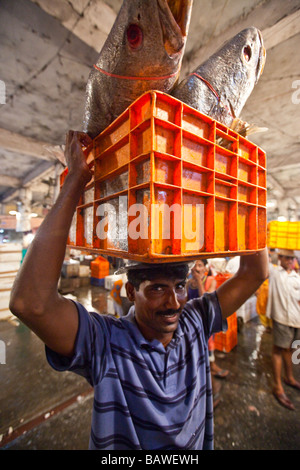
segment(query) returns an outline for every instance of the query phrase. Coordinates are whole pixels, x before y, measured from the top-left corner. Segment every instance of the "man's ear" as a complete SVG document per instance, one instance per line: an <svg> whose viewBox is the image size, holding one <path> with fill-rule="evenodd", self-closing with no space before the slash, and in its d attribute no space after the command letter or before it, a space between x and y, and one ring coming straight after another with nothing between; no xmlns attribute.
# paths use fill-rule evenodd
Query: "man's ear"
<svg viewBox="0 0 300 470"><path fill-rule="evenodd" d="M125 287L128 299L133 302L135 301L135 288L131 282L130 284L129 280L125 285Z"/></svg>

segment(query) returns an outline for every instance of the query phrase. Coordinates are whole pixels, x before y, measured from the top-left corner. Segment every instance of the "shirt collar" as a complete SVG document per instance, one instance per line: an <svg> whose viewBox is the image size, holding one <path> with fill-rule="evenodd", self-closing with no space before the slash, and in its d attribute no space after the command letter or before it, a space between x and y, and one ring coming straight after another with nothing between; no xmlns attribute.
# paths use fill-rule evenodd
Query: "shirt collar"
<svg viewBox="0 0 300 470"><path fill-rule="evenodd" d="M146 340L140 331L137 324L135 317L135 307L131 306L126 316L122 317L123 320L129 322L131 326L131 330L132 330L134 334L134 338L139 346L147 349L151 348L157 350L161 352L167 352L169 348L174 348L179 343L180 339L184 334L181 326L180 321L171 341L166 349L159 340L155 339L151 341Z"/></svg>

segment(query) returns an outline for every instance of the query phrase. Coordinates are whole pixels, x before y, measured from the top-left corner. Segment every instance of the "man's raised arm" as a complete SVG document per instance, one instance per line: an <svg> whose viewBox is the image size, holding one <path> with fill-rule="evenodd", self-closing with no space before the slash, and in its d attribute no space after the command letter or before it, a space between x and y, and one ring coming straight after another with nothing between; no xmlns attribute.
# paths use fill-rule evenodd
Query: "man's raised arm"
<svg viewBox="0 0 300 470"><path fill-rule="evenodd" d="M67 134L65 155L68 166L68 174L56 202L43 222L30 246L13 286L10 301L10 309L16 316L39 336L44 343L59 354L71 356L73 351L78 327L78 316L75 304L59 294L57 288L65 253L67 240L72 218L82 192L92 175L86 163L81 144L86 145L90 144L90 139L86 134L72 131Z"/></svg>
<svg viewBox="0 0 300 470"><path fill-rule="evenodd" d="M255 293L264 280L268 278L269 272L269 261L267 248L254 254L241 256L239 269L236 274L217 289L217 293L222 312L223 318L226 318L237 310L251 295Z"/></svg>

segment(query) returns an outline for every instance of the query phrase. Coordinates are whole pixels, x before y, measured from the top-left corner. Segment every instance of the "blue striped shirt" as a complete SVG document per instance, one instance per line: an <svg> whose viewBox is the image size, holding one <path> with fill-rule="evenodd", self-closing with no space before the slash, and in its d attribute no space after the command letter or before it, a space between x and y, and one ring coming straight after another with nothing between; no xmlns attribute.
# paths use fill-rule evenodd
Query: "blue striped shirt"
<svg viewBox="0 0 300 470"><path fill-rule="evenodd" d="M216 292L188 301L181 315L177 329L166 350L158 340L149 341L145 340L138 328L134 317L134 307L131 308L127 316L117 319L111 316L88 312L82 305L76 303L79 315L79 323L74 356L70 358L63 357L46 347L47 359L53 368L60 371L68 370L84 376L94 388L94 400L90 441L90 449L115 450L196 450L213 448L213 414L212 391L207 342L211 334L226 328L226 321L222 323L222 316Z"/></svg>

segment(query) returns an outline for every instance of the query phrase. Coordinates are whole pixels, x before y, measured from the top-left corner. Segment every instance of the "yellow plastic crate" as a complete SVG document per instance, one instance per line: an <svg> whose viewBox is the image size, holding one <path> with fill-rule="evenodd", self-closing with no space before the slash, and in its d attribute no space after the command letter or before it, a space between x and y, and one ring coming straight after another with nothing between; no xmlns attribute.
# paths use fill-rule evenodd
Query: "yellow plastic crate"
<svg viewBox="0 0 300 470"><path fill-rule="evenodd" d="M300 222L296 222L286 221L285 222L279 221L272 221L268 223L267 230L267 243L270 248L286 249L293 250L300 250Z"/></svg>
<svg viewBox="0 0 300 470"><path fill-rule="evenodd" d="M226 256L249 253L266 247L266 153L254 144L220 123L164 93L153 91L146 93L139 98L96 138L86 152L88 164L94 169L94 178L87 186L77 208L70 232L68 244L74 248L146 262L158 262L191 260L203 257ZM67 171L61 177L62 184Z"/></svg>

